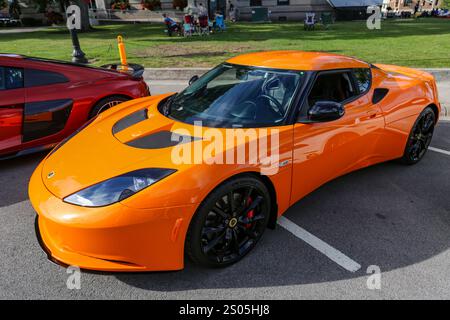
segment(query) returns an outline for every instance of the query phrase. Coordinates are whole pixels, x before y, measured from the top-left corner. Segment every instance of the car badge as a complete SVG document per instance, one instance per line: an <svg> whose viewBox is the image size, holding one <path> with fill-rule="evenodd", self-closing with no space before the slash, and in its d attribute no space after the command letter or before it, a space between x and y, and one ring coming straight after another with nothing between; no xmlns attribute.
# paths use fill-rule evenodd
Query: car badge
<svg viewBox="0 0 450 320"><path fill-rule="evenodd" d="M51 179L53 176L54 178L55 172L53 171L49 172L47 175L47 179Z"/></svg>

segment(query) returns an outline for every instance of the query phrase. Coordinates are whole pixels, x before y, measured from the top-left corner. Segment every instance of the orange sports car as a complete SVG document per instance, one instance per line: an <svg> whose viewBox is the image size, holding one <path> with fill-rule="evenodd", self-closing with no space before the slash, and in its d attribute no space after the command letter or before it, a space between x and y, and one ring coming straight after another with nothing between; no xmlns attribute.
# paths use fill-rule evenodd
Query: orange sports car
<svg viewBox="0 0 450 320"><path fill-rule="evenodd" d="M213 267L227 266L239 260L253 249L267 227L274 227L277 219L294 203L329 180L358 169L384 161L399 159L406 164L414 164L422 159L430 143L440 110L436 86L433 75L409 68L378 64L374 65L349 57L317 52L277 51L246 54L231 59L213 69L200 78L194 77L187 88L179 93L142 98L123 103L104 112L50 152L34 172L29 187L31 202L37 212L36 229L41 244L51 260L88 269L112 271L182 270L185 256L202 265Z"/></svg>

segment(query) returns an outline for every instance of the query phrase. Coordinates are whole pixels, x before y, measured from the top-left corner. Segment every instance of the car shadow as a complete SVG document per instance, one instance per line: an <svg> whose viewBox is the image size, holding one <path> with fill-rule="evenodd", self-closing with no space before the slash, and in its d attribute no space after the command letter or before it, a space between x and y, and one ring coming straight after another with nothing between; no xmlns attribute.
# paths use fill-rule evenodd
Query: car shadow
<svg viewBox="0 0 450 320"><path fill-rule="evenodd" d="M279 226L274 230L267 230L257 247L240 262L225 269L207 269L194 265L187 260L184 270L174 272L116 273L114 277L127 284L144 290L165 291L282 286L327 282L367 276L367 268L372 265L376 265L384 272L406 267L426 260L447 250L450 245L450 203L447 198L450 185L448 159L437 153L429 152L422 162L414 166L404 166L394 162L385 163L357 171L330 182L309 195L290 208L284 216L313 234L360 264L361 268L353 273L344 269L321 253Z"/></svg>
<svg viewBox="0 0 450 320"><path fill-rule="evenodd" d="M42 159L46 156L47 152L41 152L28 155L5 160L0 160L0 208L14 204L28 199L28 186L29 180L34 170Z"/></svg>

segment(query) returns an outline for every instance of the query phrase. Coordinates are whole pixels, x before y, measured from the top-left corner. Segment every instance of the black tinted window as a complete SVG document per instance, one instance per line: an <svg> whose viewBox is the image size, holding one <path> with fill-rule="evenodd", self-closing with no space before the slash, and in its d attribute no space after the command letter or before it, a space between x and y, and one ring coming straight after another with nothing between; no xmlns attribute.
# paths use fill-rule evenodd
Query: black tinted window
<svg viewBox="0 0 450 320"><path fill-rule="evenodd" d="M23 70L19 68L7 67L0 67L0 90L22 88L23 86Z"/></svg>
<svg viewBox="0 0 450 320"><path fill-rule="evenodd" d="M355 76L356 84L358 87L360 93L363 93L369 90L371 81L371 72L370 68L363 68L359 69L354 69L353 72Z"/></svg>
<svg viewBox="0 0 450 320"><path fill-rule="evenodd" d="M41 86L62 83L70 81L63 75L59 73L34 69L25 69L25 86L28 87Z"/></svg>
<svg viewBox="0 0 450 320"><path fill-rule="evenodd" d="M356 95L355 91L352 85L352 81L350 79L349 73L345 72L340 73L336 72L337 73L328 73L320 74L317 78L311 91L308 98L308 102L310 106L314 105L316 101L328 101L341 102L350 98Z"/></svg>
<svg viewBox="0 0 450 320"><path fill-rule="evenodd" d="M296 89L303 80L305 73L300 71L295 72L283 70L276 70L227 64L223 64L212 70L175 96L163 108L163 113L179 121L192 124L196 121L202 121L205 126L226 128L235 127L255 127L281 124L287 113Z"/></svg>

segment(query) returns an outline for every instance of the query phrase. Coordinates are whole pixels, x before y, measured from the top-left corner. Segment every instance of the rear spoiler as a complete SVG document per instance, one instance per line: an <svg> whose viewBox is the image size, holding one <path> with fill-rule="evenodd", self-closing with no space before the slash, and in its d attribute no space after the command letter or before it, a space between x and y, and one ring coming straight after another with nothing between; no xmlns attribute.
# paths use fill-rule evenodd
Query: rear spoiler
<svg viewBox="0 0 450 320"><path fill-rule="evenodd" d="M145 70L143 66L138 64L133 64L131 63L126 66L125 66L121 64L108 64L101 66L101 68L118 71L118 72L127 74L131 76L135 79L141 79Z"/></svg>

